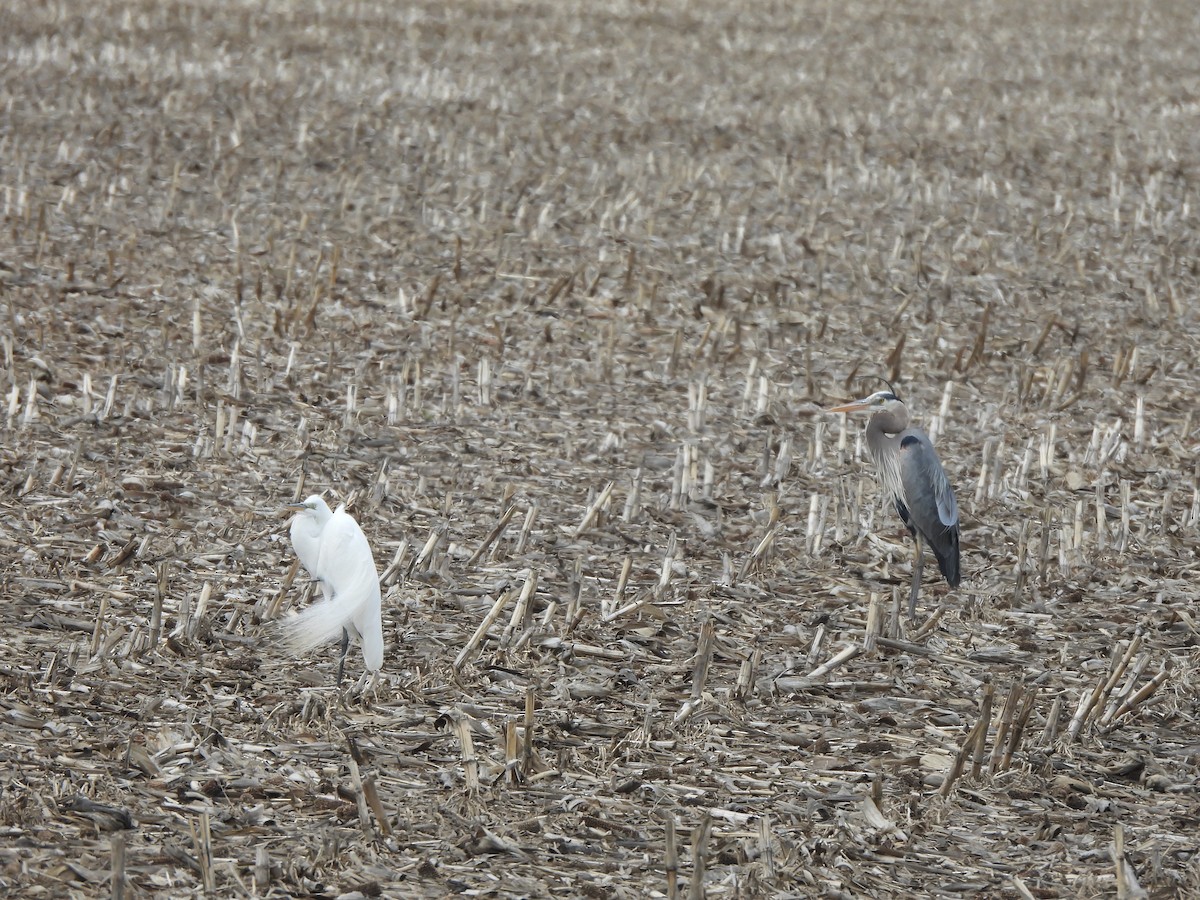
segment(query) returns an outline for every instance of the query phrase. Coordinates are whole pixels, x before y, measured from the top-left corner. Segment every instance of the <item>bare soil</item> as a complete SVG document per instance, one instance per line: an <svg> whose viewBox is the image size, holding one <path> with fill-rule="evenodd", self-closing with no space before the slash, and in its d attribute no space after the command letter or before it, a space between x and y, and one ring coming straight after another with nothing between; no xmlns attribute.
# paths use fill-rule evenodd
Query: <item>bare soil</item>
<svg viewBox="0 0 1200 900"><path fill-rule="evenodd" d="M1200 895L1197 398L1200 13L1188 3L889 2L236 2L0 1L0 538L4 559L0 613L0 887L7 896L768 897L1183 897ZM385 584L386 667L371 681L352 648L346 684L334 687L335 646L292 660L280 651L274 621L311 599L288 543L281 505L315 490L348 504L371 539ZM937 444L962 509L964 584L950 592L930 564L916 623L895 612L908 595L911 541L876 489L861 425L822 411L890 378Z"/></svg>

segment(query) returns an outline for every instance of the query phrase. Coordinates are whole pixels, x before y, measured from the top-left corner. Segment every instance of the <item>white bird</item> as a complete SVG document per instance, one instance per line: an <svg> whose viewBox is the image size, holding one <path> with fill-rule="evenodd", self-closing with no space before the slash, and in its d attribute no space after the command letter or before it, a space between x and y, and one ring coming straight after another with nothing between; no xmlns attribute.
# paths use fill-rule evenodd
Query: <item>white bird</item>
<svg viewBox="0 0 1200 900"><path fill-rule="evenodd" d="M383 662L383 639L379 575L370 546L360 526L341 504L334 513L322 498L313 494L301 503L289 504L289 508L297 511L291 522L290 535L294 550L312 579L320 583L324 598L295 616L284 621L283 645L293 654L300 654L341 635L341 653L336 681L341 681L351 634L361 642L365 666L371 672L379 671Z"/></svg>

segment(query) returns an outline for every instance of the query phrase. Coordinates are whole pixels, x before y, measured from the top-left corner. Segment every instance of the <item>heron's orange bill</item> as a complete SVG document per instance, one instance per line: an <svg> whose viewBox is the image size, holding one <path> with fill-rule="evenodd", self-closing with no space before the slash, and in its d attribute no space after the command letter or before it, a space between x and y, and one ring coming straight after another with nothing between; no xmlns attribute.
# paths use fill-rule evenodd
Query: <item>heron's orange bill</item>
<svg viewBox="0 0 1200 900"><path fill-rule="evenodd" d="M860 400L851 403L829 408L827 411L833 413L845 413L858 411L869 408L870 404L864 401Z"/></svg>

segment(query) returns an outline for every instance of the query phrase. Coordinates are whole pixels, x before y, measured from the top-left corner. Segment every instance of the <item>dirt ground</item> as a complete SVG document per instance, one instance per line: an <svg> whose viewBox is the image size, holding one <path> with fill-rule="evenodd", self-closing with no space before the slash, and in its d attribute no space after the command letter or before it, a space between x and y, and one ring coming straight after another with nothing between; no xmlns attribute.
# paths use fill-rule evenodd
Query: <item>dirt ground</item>
<svg viewBox="0 0 1200 900"><path fill-rule="evenodd" d="M1200 897L1200 797L1197 397L1200 14L1190 3L1065 2L472 2L0 0L0 480L3 601L0 605L0 891L11 897L896 897ZM349 505L371 540L384 581L385 669L372 683L355 648L335 689L336 646L290 660L279 648L274 621L312 599L289 546L281 505L313 491ZM861 430L823 408L877 389L890 378L937 444L962 508L963 585L950 592L930 562L916 623L905 617L912 542L879 495Z"/></svg>

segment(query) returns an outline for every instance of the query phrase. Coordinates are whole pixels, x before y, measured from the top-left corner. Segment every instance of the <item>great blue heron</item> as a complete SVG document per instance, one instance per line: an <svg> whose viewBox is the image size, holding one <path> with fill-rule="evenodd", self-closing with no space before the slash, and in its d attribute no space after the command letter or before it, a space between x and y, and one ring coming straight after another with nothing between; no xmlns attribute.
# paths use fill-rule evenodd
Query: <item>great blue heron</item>
<svg viewBox="0 0 1200 900"><path fill-rule="evenodd" d="M284 622L284 645L293 653L303 652L341 635L341 651L336 680L341 682L350 636L361 639L365 666L372 672L379 671L383 662L383 641L379 576L368 541L358 524L342 504L334 513L322 498L313 494L301 503L289 504L289 509L296 511L290 530L291 541L299 559L312 578L320 583L324 598Z"/></svg>
<svg viewBox="0 0 1200 900"><path fill-rule="evenodd" d="M921 430L910 427L908 409L892 389L875 392L860 400L831 408L831 412L873 412L866 429L867 445L884 489L894 502L895 508L914 538L915 548L909 606L910 619L914 618L920 588L923 563L922 540L929 545L948 584L956 588L960 581L959 514L953 490L928 436Z"/></svg>

